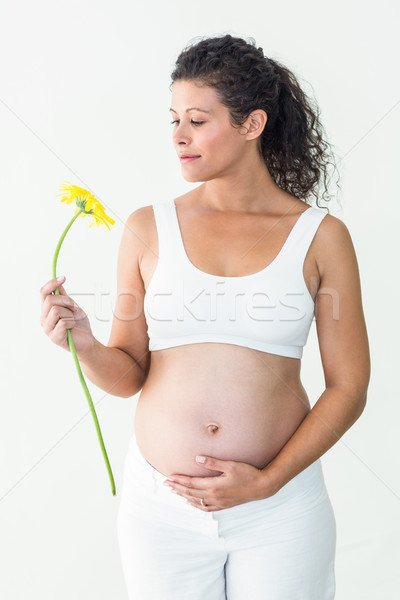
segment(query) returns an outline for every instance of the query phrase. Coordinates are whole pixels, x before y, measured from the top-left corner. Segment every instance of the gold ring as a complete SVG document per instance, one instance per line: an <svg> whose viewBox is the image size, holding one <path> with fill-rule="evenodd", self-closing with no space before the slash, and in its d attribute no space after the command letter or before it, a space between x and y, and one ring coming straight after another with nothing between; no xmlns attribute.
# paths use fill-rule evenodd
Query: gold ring
<svg viewBox="0 0 400 600"><path fill-rule="evenodd" d="M200 500L202 506L207 506L204 504L204 500L202 497Z"/></svg>

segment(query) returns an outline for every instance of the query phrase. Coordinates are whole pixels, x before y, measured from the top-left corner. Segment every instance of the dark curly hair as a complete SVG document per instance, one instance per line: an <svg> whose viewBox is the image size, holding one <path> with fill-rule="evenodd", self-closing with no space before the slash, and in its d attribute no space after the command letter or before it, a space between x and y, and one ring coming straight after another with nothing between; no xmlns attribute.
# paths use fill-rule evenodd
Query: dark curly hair
<svg viewBox="0 0 400 600"><path fill-rule="evenodd" d="M268 118L262 134L258 139L258 148L273 179L280 188L305 201L312 193L318 202L321 180L324 184L323 200L329 201L328 184L330 180L328 165L332 165L336 171L335 159L329 143L324 138L324 130L319 120L320 109L306 96L294 74L279 62L265 56L261 47L257 48L254 38L247 40L227 34L221 37L201 38L197 43L188 45L178 56L171 77L173 83L179 80L198 81L215 89L219 101L229 109L230 121L233 126L241 126L253 110L264 109Z"/></svg>

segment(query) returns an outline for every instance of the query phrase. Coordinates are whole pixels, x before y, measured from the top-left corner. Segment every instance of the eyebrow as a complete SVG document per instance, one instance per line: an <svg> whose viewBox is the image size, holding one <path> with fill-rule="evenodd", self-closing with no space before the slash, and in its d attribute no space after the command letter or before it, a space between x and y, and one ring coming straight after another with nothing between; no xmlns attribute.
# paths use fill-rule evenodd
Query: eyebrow
<svg viewBox="0 0 400 600"><path fill-rule="evenodd" d="M186 109L186 113L190 111L195 110L200 112L204 112L205 113L210 114L211 111L209 111L195 107L193 107ZM175 110L171 108L169 110L177 114Z"/></svg>

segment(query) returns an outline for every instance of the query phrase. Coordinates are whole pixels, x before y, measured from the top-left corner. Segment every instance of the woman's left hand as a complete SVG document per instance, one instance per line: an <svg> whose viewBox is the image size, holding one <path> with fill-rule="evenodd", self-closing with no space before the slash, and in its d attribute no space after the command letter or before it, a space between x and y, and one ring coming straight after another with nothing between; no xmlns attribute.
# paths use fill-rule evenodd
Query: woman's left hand
<svg viewBox="0 0 400 600"><path fill-rule="evenodd" d="M201 464L209 469L221 472L220 476L206 477L199 477L173 474L163 484L168 485L195 507L207 512L225 509L244 503L269 497L278 491L266 472L244 462L226 461L206 456L205 462ZM203 498L204 505L200 502Z"/></svg>

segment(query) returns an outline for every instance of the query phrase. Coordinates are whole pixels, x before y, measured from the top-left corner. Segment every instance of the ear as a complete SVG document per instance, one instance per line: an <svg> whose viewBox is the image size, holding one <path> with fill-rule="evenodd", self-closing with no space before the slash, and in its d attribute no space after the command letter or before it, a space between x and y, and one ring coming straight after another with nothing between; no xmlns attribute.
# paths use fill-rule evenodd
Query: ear
<svg viewBox="0 0 400 600"><path fill-rule="evenodd" d="M246 131L241 135L245 135L248 140L254 140L260 136L264 130L265 125L268 119L267 113L261 109L257 109L252 112L240 128L244 127L242 128Z"/></svg>
<svg viewBox="0 0 400 600"><path fill-rule="evenodd" d="M246 121L243 126L247 129L246 136L248 140L255 139L260 136L264 129L268 118L266 112L261 109L257 109L251 113Z"/></svg>

